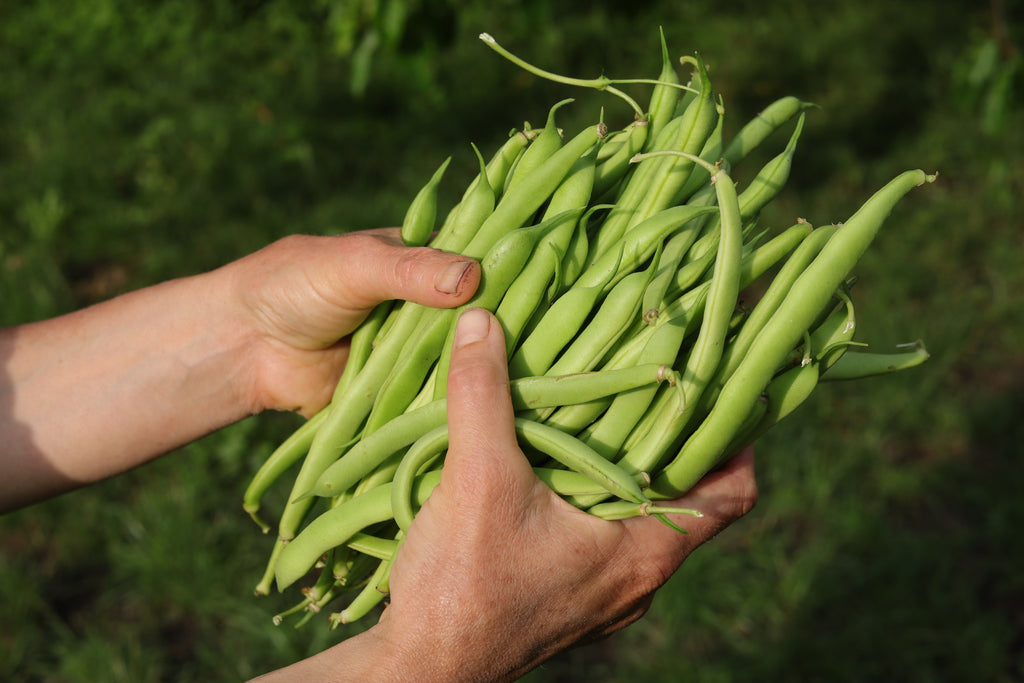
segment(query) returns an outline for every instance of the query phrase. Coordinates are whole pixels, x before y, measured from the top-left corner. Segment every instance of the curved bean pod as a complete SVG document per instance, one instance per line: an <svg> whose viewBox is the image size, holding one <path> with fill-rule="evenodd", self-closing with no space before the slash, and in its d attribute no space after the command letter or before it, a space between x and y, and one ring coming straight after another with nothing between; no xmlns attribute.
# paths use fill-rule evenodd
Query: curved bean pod
<svg viewBox="0 0 1024 683"><path fill-rule="evenodd" d="M776 100L768 105L745 125L741 129L728 143L723 154L725 161L733 167L765 140L772 133L795 115L815 105L802 101L795 97L786 96Z"/></svg>
<svg viewBox="0 0 1024 683"><path fill-rule="evenodd" d="M416 479L424 465L442 454L447 450L449 442L448 424L444 424L426 433L413 444L402 458L394 476L391 487L391 509L394 520L403 531L407 531L415 515L413 493Z"/></svg>
<svg viewBox="0 0 1024 683"><path fill-rule="evenodd" d="M324 554L333 548L344 544L357 533L372 525L393 519L391 511L391 485L386 483L321 514L285 545L280 554L274 568L278 589L283 590L306 574ZM417 503L422 504L439 481L440 472L431 472L417 478L414 488Z"/></svg>
<svg viewBox="0 0 1024 683"><path fill-rule="evenodd" d="M387 588L393 559L389 558L380 561L376 569L366 584L344 609L330 617L331 628L333 628L340 624L352 623L363 617L383 601L388 592Z"/></svg>
<svg viewBox="0 0 1024 683"><path fill-rule="evenodd" d="M545 484L561 497L571 503L578 497L588 497L598 495L606 495L607 491L604 487L597 484L589 477L573 470L557 468L533 467L534 473ZM637 478L638 485L645 486L650 482L648 477Z"/></svg>
<svg viewBox="0 0 1024 683"><path fill-rule="evenodd" d="M380 428L368 433L341 457L323 472L311 490L317 496L332 497L354 486L390 456L413 443L422 435L437 427L446 423L447 415L445 401L438 400L429 403L420 408L402 413Z"/></svg>
<svg viewBox="0 0 1024 683"><path fill-rule="evenodd" d="M890 353L882 353L850 350L841 356L822 376L822 381L833 381L865 378L913 368L925 362L931 356L921 341L906 345L908 350Z"/></svg>
<svg viewBox="0 0 1024 683"><path fill-rule="evenodd" d="M795 283L791 291L762 330L737 369L723 387L718 400L706 419L688 439L676 457L662 471L651 485L652 495L674 497L683 494L720 460L737 427L749 412L777 368L830 298L868 247L896 203L912 189L935 178L919 170L903 172L870 197L832 237Z"/></svg>
<svg viewBox="0 0 1024 683"><path fill-rule="evenodd" d="M253 477L243 495L243 508L266 534L271 527L258 516L262 498L273 483L288 469L306 455L315 434L327 415L328 409L324 408L300 426L284 441L280 444L262 464Z"/></svg>
<svg viewBox="0 0 1024 683"><path fill-rule="evenodd" d="M633 475L605 459L577 439L554 428L529 420L515 418L517 438L522 442L552 458L569 469L585 475L612 495L638 503L647 500Z"/></svg>
<svg viewBox="0 0 1024 683"><path fill-rule="evenodd" d="M800 114L795 128L784 150L765 164L748 186L739 196L741 215L744 221L754 216L777 196L787 181L792 167L792 162L803 127L805 118L805 114Z"/></svg>
<svg viewBox="0 0 1024 683"><path fill-rule="evenodd" d="M802 221L796 225L808 225L809 233L794 250L779 270L723 355L720 367L708 388L708 395L703 401L703 412L707 412L716 400L721 388L742 360L759 332L775 312L798 278L835 232L838 226L826 226L816 229L810 229L810 225Z"/></svg>
<svg viewBox="0 0 1024 683"><path fill-rule="evenodd" d="M819 365L819 373L823 373L837 361L851 344L853 336L856 331L856 318L852 298L841 288L837 293L840 302L836 309L814 330L810 332L807 348L803 349L803 363L813 361Z"/></svg>
<svg viewBox="0 0 1024 683"><path fill-rule="evenodd" d="M628 471L651 471L682 433L697 407L700 396L718 367L737 300L741 280L742 246L742 225L738 200L734 183L725 170L717 169L711 175L716 188L720 210L721 235L712 277L710 283L701 328L687 358L680 380L681 396L671 403L664 422L642 439L619 460L619 464ZM705 163L700 159L694 163Z"/></svg>

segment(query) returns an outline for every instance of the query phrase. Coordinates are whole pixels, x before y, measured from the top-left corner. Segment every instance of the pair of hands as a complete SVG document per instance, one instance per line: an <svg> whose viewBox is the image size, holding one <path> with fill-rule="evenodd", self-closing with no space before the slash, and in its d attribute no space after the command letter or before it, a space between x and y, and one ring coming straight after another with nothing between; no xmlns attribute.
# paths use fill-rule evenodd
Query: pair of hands
<svg viewBox="0 0 1024 683"><path fill-rule="evenodd" d="M694 549L750 510L757 496L752 451L747 449L676 503L703 511L703 518L686 518L687 537L647 517L612 523L594 518L564 502L535 477L515 438L504 342L499 323L486 311L471 308L461 315L454 342L448 385L450 444L440 483L417 516L391 572L391 601L378 624L363 634L266 678L272 680L314 675L330 680L353 680L364 674L383 680L512 680L565 648L613 633L643 616L656 592ZM479 265L460 256L401 244L396 230L379 230L331 238L290 237L235 263L242 299L262 343L253 400L259 407L297 409L308 415L325 403L348 352L345 337L383 299L403 299L440 308L468 302L480 280Z"/></svg>

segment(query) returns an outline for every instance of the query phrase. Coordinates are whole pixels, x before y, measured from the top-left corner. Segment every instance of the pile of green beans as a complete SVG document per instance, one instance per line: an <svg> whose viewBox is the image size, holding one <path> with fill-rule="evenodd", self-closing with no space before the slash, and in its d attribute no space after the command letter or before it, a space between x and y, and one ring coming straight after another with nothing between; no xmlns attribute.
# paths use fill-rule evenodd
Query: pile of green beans
<svg viewBox="0 0 1024 683"><path fill-rule="evenodd" d="M465 254L480 260L483 276L479 290L468 304L493 311L505 332L517 437L539 478L571 504L607 520L648 514L684 532L685 516L701 513L666 505L805 401L820 382L860 378L916 366L929 356L920 342L886 353L867 352L855 337L851 272L898 200L915 187L935 179L918 169L901 173L874 194L844 223L815 228L802 218L781 231L758 226L758 216L786 184L809 105L794 97L781 97L727 138L725 109L699 56L680 60L693 74L684 84L662 38L662 72L649 83L649 103L643 108L608 79L571 79L541 71L510 54L484 33L484 43L526 69L568 84L598 88L623 98L636 114L628 124L613 132L602 119L570 135L557 126L557 114L570 100L553 105L543 128L515 131L488 160L474 147L481 169L439 223L438 190L449 162L444 161L409 206L402 228L403 241ZM390 565L418 509L437 483L448 442L445 397L451 338L459 310L439 310L401 301L379 305L352 336L350 359L328 405L296 430L260 467L244 496L244 508L266 532L271 528L259 515L264 493L288 471L296 470L265 573L255 589L261 595L308 579L301 602L274 620L300 614L299 624L345 595L345 607L329 616L333 625L358 620L387 597ZM730 176L773 132L789 127L787 144L740 189ZM741 291L758 279L768 280L755 306L738 306Z"/></svg>

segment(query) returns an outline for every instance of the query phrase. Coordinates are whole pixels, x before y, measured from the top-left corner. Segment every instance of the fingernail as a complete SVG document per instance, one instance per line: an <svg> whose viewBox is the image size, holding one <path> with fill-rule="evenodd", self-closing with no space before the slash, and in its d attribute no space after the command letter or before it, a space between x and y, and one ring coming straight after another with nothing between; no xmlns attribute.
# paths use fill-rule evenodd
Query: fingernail
<svg viewBox="0 0 1024 683"><path fill-rule="evenodd" d="M490 316L485 310L478 308L470 308L460 315L453 343L455 347L459 347L482 340L488 335L490 326Z"/></svg>
<svg viewBox="0 0 1024 683"><path fill-rule="evenodd" d="M435 277L434 284L436 290L446 294L457 294L460 284L470 265L469 261L452 263L439 272Z"/></svg>

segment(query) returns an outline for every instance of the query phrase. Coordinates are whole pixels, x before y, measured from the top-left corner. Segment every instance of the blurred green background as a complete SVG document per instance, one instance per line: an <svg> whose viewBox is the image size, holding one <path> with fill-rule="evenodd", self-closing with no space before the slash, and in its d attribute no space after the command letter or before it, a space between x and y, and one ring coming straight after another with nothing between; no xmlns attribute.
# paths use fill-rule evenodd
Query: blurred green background
<svg viewBox="0 0 1024 683"><path fill-rule="evenodd" d="M469 142L493 150L513 126L540 125L553 102L574 95L560 122L568 129L606 109L606 119L626 123L630 114L613 98L540 81L503 61L476 40L482 30L549 70L578 76L655 77L660 65L657 28L663 26L673 54L703 53L734 131L772 99L788 93L815 102L787 190L765 215L763 224L781 229L799 215L818 225L844 219L875 189L907 167L940 172L939 181L904 199L860 267L856 293L862 338L880 349L921 337L933 353L929 363L906 374L823 388L797 415L764 438L759 449L760 502L753 513L695 554L663 590L646 618L605 643L568 652L527 677L534 681L1024 681L1024 427L1024 239L1019 210L1024 178L1021 47L1024 13L1020 2L838 0L834 2L618 2L519 0L315 0L39 1L0 4L0 314L4 325L53 316L153 282L210 269L292 232L328 233L398 223L410 198L444 157L454 155L443 192L450 203L476 168ZM295 601L294 596L252 597L270 543L241 511L241 492L264 457L298 422L293 415L264 415L236 425L127 475L0 518L0 679L15 681L231 681L286 664L342 638L318 619L299 630L271 625L270 616Z"/></svg>

